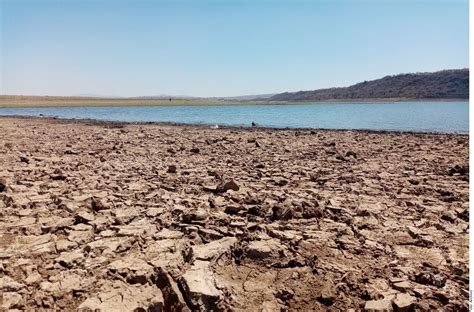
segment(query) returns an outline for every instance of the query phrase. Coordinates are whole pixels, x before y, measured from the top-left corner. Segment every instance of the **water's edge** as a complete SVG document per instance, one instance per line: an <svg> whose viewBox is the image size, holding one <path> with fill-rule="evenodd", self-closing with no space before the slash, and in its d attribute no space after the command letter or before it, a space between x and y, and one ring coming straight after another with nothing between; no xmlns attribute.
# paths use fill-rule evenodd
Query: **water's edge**
<svg viewBox="0 0 474 312"><path fill-rule="evenodd" d="M113 128L121 128L130 125L144 125L167 126L193 128L218 130L221 129L228 129L242 131L255 131L259 130L278 131L286 131L290 130L297 131L311 131L334 132L356 132L363 133L386 134L411 134L434 135L467 136L469 136L469 132L455 132L433 131L394 130L364 129L343 129L321 128L299 127L288 127L256 126L247 126L243 125L239 126L233 125L219 125L216 129L214 124L198 123L183 123L175 122L153 121L124 121L82 118L67 118L52 116L37 116L15 115L0 115L0 119L20 119L37 120L62 123L77 123L91 125L103 126Z"/></svg>

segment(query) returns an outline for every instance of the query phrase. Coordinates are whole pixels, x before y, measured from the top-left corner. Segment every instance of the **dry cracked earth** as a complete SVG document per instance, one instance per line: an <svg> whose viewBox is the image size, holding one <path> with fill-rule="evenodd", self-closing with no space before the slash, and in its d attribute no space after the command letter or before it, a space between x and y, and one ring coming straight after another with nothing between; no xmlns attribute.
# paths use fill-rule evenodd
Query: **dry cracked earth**
<svg viewBox="0 0 474 312"><path fill-rule="evenodd" d="M167 311L467 311L469 306L468 247L469 217L468 135L458 135L351 131L244 129L212 129L205 127L107 123L46 119L2 117L0 121L0 254L1 303L4 310Z"/></svg>

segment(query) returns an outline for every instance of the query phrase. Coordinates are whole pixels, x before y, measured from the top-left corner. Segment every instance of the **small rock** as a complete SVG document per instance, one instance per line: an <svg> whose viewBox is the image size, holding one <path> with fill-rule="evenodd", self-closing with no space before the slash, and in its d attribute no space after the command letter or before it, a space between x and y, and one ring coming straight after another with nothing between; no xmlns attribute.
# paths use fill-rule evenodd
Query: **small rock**
<svg viewBox="0 0 474 312"><path fill-rule="evenodd" d="M95 218L94 215L85 211L81 211L83 212L79 212L76 216L76 223L86 223L86 224L92 221L94 221Z"/></svg>
<svg viewBox="0 0 474 312"><path fill-rule="evenodd" d="M97 211L109 209L109 207L105 204L104 204L103 200L92 197L91 200L90 206L93 211Z"/></svg>
<svg viewBox="0 0 474 312"><path fill-rule="evenodd" d="M421 288L414 288L413 291L416 296L421 298L422 297L424 296L427 291L425 290L427 289Z"/></svg>
<svg viewBox="0 0 474 312"><path fill-rule="evenodd" d="M162 292L166 306L169 310L165 311L179 311L186 312L190 311L187 307L186 303L180 290L178 285L175 281L162 267L156 269L157 277L155 283L159 288Z"/></svg>
<svg viewBox="0 0 474 312"><path fill-rule="evenodd" d="M28 276L25 280L25 282L27 285L31 285L36 283L42 279L42 277L38 272L34 272Z"/></svg>
<svg viewBox="0 0 474 312"><path fill-rule="evenodd" d="M225 192L229 190L237 191L239 190L239 186L233 181L235 180L230 180L226 182L223 182L216 187L216 192L221 193Z"/></svg>
<svg viewBox="0 0 474 312"><path fill-rule="evenodd" d="M395 312L409 312L414 310L414 303L416 302L416 298L408 294L403 293L401 294L396 294L395 298L392 301L394 308Z"/></svg>
<svg viewBox="0 0 474 312"><path fill-rule="evenodd" d="M272 208L272 220L289 220L293 218L293 210L287 207L281 206L282 205L278 205L273 207Z"/></svg>
<svg viewBox="0 0 474 312"><path fill-rule="evenodd" d="M457 175L468 175L469 173L469 168L464 166L456 165L448 171L448 175L452 176Z"/></svg>
<svg viewBox="0 0 474 312"><path fill-rule="evenodd" d="M188 223L190 223L194 221L202 221L206 220L208 216L206 212L204 210L198 209L196 209L191 211L183 213L182 218L183 222Z"/></svg>
<svg viewBox="0 0 474 312"><path fill-rule="evenodd" d="M131 285L120 282L116 282L113 286L108 287L104 286L101 287L101 292L95 295L89 297L79 305L77 311L163 311L164 305L164 299L161 290L155 286L145 285Z"/></svg>
<svg viewBox="0 0 474 312"><path fill-rule="evenodd" d="M167 173L176 173L177 169L176 165L169 165L168 168Z"/></svg>
<svg viewBox="0 0 474 312"><path fill-rule="evenodd" d="M351 157L351 156L356 159L357 159L357 155L356 153L352 151L348 151L347 153L346 151L345 157Z"/></svg>
<svg viewBox="0 0 474 312"><path fill-rule="evenodd" d="M335 298L335 296L330 292L326 290L323 290L320 295L316 298L316 300L326 306L330 306L334 304Z"/></svg>
<svg viewBox="0 0 474 312"><path fill-rule="evenodd" d="M322 207L321 209L316 203L316 205L304 208L302 215L304 219L317 218L322 218L324 214Z"/></svg>
<svg viewBox="0 0 474 312"><path fill-rule="evenodd" d="M446 292L438 291L434 293L433 292L433 297L435 298L445 305L448 303L449 303L450 299Z"/></svg>
<svg viewBox="0 0 474 312"><path fill-rule="evenodd" d="M372 301L367 301L365 305L364 310L368 312L389 312L393 311L391 302L388 300L370 300Z"/></svg>
<svg viewBox="0 0 474 312"><path fill-rule="evenodd" d="M0 179L0 193L5 191L6 187L6 180L4 179Z"/></svg>
<svg viewBox="0 0 474 312"><path fill-rule="evenodd" d="M29 158L25 157L27 156L21 155L19 158L21 162L25 163L29 163Z"/></svg>
<svg viewBox="0 0 474 312"><path fill-rule="evenodd" d="M243 207L235 205L229 205L231 206L226 206L224 212L231 215L235 215L239 213L241 211L246 210Z"/></svg>
<svg viewBox="0 0 474 312"><path fill-rule="evenodd" d="M69 241L70 240L61 239L56 242L56 250L59 252L66 251L77 246L77 243Z"/></svg>
<svg viewBox="0 0 474 312"><path fill-rule="evenodd" d="M467 222L469 222L469 209L462 209L461 211L457 212L459 218Z"/></svg>
<svg viewBox="0 0 474 312"><path fill-rule="evenodd" d="M415 227L411 226L407 226L406 228L411 237L415 238L415 239L419 237L419 236L423 234L420 230Z"/></svg>
<svg viewBox="0 0 474 312"><path fill-rule="evenodd" d="M237 239L234 237L227 237L214 241L204 245L192 246L194 258L198 260L210 260L219 256L224 253L231 248L231 246L237 242Z"/></svg>
<svg viewBox="0 0 474 312"><path fill-rule="evenodd" d="M428 272L421 272L415 276L415 281L420 284L431 285L439 287L443 287L445 284L447 279L445 275L441 273L436 274L432 274Z"/></svg>
<svg viewBox="0 0 474 312"><path fill-rule="evenodd" d="M456 214L452 211L444 211L442 214L441 219L445 220L451 223L454 223L456 219Z"/></svg>
<svg viewBox="0 0 474 312"><path fill-rule="evenodd" d="M277 252L283 249L282 245L278 239L268 239L270 240L265 240L253 241L248 244L246 248L246 254L249 258L258 259L262 259L269 258Z"/></svg>
<svg viewBox="0 0 474 312"><path fill-rule="evenodd" d="M180 283L188 302L191 304L193 309L200 310L216 310L216 305L222 293L216 288L215 281L212 271L209 267L210 262L197 260L192 267L183 274L180 279Z"/></svg>
<svg viewBox="0 0 474 312"><path fill-rule="evenodd" d="M70 269L82 262L84 260L84 256L81 250L75 250L74 251L61 253L59 257L57 257L54 261L59 264L66 268Z"/></svg>
<svg viewBox="0 0 474 312"><path fill-rule="evenodd" d="M0 310L3 311L22 311L20 310L13 310L13 308L17 308L20 303L21 303L22 297L23 296L18 293L14 292L9 292L5 291L0 295L2 300L0 300L1 305L0 306Z"/></svg>
<svg viewBox="0 0 474 312"><path fill-rule="evenodd" d="M23 284L15 281L15 280L8 276L5 276L0 278L0 285L2 285L2 290L6 292L13 291L17 291L22 289L26 286Z"/></svg>
<svg viewBox="0 0 474 312"><path fill-rule="evenodd" d="M276 297L286 302L287 301L291 300L294 296L294 292L290 289L288 289L282 288L284 289L280 289L276 292L275 297Z"/></svg>
<svg viewBox="0 0 474 312"><path fill-rule="evenodd" d="M398 282L393 284L393 288L397 290L403 292L405 292L413 287L411 285L409 281L401 281L403 282Z"/></svg>
<svg viewBox="0 0 474 312"><path fill-rule="evenodd" d="M64 175L60 174L53 174L55 175L51 175L50 177L52 180L59 181L61 180L62 181L66 180L68 178Z"/></svg>
<svg viewBox="0 0 474 312"><path fill-rule="evenodd" d="M192 149L191 147L190 152L196 154L200 153L200 149L195 147L193 148Z"/></svg>

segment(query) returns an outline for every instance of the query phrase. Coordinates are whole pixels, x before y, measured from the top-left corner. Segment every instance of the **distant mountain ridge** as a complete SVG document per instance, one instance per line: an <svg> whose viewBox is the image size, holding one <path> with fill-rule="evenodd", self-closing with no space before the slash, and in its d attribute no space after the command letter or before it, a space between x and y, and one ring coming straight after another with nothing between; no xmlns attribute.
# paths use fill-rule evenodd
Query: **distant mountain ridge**
<svg viewBox="0 0 474 312"><path fill-rule="evenodd" d="M313 101L336 100L377 99L469 99L469 69L455 69L453 70L445 70L428 73L413 73L388 76L378 79L370 81L366 81L347 87L321 89L310 91L288 92L277 94L267 99L270 101Z"/></svg>

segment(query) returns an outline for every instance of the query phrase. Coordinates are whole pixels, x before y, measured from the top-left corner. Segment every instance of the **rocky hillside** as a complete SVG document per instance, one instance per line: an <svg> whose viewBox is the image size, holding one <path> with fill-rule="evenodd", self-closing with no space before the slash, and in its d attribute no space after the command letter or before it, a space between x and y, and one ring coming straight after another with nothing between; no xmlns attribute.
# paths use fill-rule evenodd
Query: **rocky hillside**
<svg viewBox="0 0 474 312"><path fill-rule="evenodd" d="M373 99L392 99L396 98L415 99L469 99L469 69L460 69L458 70L446 70L430 73L401 74L370 81L366 81L347 87L322 89L310 91L288 92L278 94L270 98L271 101L309 101L332 100Z"/></svg>

